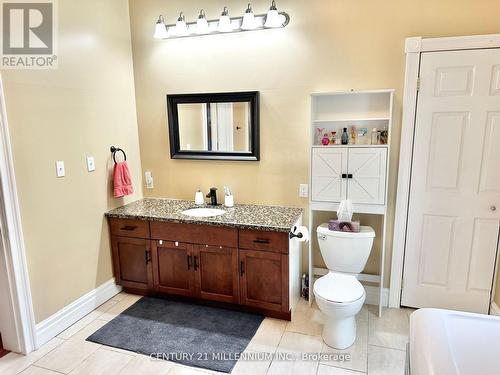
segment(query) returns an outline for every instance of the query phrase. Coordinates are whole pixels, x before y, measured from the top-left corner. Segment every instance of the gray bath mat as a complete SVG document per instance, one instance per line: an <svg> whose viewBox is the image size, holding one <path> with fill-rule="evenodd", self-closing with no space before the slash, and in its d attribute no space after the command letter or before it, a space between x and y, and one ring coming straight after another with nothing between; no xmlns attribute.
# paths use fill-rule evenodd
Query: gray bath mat
<svg viewBox="0 0 500 375"><path fill-rule="evenodd" d="M212 370L230 373L237 361L238 355L242 353L254 335L264 318L260 315L156 298L144 297L86 339L90 341L147 355L152 355L156 358L166 359L186 365L206 368Z"/></svg>

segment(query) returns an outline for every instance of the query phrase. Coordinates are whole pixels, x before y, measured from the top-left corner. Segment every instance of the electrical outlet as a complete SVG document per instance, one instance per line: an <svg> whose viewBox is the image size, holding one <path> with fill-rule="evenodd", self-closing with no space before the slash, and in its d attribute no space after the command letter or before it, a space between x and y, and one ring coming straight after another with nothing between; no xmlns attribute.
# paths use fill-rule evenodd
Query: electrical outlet
<svg viewBox="0 0 500 375"><path fill-rule="evenodd" d="M299 197L308 197L308 184L300 184L299 187Z"/></svg>
<svg viewBox="0 0 500 375"><path fill-rule="evenodd" d="M154 187L154 180L151 171L147 171L146 170L145 175L146 188L151 189L155 188Z"/></svg>
<svg viewBox="0 0 500 375"><path fill-rule="evenodd" d="M65 168L64 161L56 161L56 176L59 177L64 177L65 175Z"/></svg>
<svg viewBox="0 0 500 375"><path fill-rule="evenodd" d="M87 164L87 168L88 172L96 171L95 170L95 161L93 156L89 156L86 158Z"/></svg>

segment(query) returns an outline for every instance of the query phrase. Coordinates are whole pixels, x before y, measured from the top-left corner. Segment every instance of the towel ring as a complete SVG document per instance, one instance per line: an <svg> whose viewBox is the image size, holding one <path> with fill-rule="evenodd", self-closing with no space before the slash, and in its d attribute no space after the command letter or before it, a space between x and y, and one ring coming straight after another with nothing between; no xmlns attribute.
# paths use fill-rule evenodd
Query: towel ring
<svg viewBox="0 0 500 375"><path fill-rule="evenodd" d="M112 153L112 157L115 164L117 163L116 158L116 152L122 152L124 159L125 162L127 159L126 154L123 149L115 147L116 146L112 146L111 145L110 150Z"/></svg>

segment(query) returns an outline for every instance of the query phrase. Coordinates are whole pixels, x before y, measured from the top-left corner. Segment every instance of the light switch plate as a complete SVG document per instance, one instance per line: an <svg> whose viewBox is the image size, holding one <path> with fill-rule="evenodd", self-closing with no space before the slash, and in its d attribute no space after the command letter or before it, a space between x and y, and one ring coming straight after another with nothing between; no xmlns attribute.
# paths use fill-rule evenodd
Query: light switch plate
<svg viewBox="0 0 500 375"><path fill-rule="evenodd" d="M155 188L154 187L154 180L151 171L147 171L146 170L145 175L146 188L151 189Z"/></svg>
<svg viewBox="0 0 500 375"><path fill-rule="evenodd" d="M299 187L299 197L308 197L308 184L300 184Z"/></svg>
<svg viewBox="0 0 500 375"><path fill-rule="evenodd" d="M56 173L57 177L64 177L65 175L65 168L64 161L56 161Z"/></svg>
<svg viewBox="0 0 500 375"><path fill-rule="evenodd" d="M87 168L88 172L96 171L95 170L95 161L93 156L89 156L86 158L87 164Z"/></svg>

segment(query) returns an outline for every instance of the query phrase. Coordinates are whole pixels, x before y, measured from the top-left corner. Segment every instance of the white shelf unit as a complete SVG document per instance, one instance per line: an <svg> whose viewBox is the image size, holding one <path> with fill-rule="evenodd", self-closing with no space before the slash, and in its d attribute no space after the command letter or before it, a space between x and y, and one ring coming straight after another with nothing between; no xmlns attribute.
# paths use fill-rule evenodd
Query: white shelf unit
<svg viewBox="0 0 500 375"><path fill-rule="evenodd" d="M324 93L315 93L311 95L311 137L310 170L309 225L311 232L311 240L309 244L309 301L311 305L314 299L313 286L316 277L325 273L325 269L317 268L315 262L315 253L316 217L325 213L331 214L331 218L335 218L337 209L341 200L347 198L352 199L355 213L375 215L382 221L381 230L376 236L381 236L380 247L380 264L379 275L360 274L357 279L377 285L377 297L380 316L382 312L384 296L384 267L386 246L387 210L387 196L389 172L389 163L394 89L373 90ZM359 139L364 144L333 145L323 146L317 144L317 128L324 128L327 133L334 131L340 136L341 128L349 128L354 125L358 129L367 127L368 133L365 139ZM378 145L369 144L372 128L388 129L388 144ZM346 174L351 177L345 178Z"/></svg>

